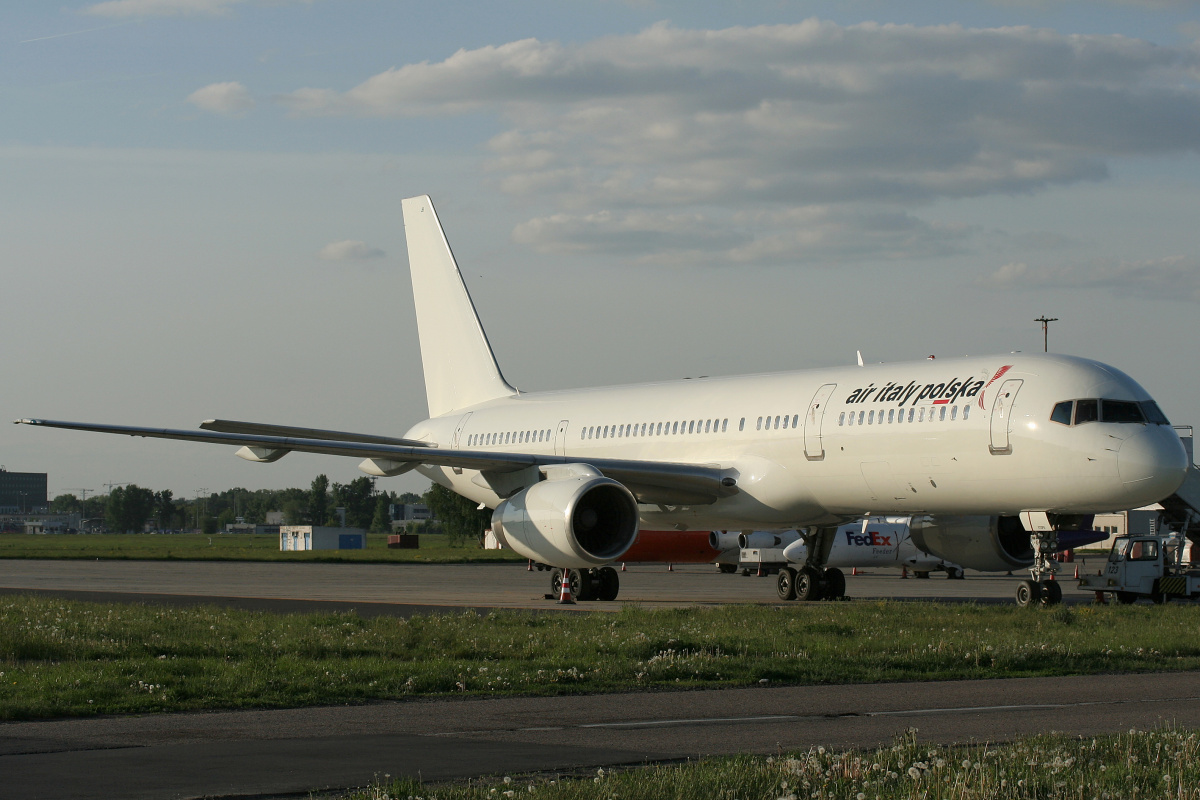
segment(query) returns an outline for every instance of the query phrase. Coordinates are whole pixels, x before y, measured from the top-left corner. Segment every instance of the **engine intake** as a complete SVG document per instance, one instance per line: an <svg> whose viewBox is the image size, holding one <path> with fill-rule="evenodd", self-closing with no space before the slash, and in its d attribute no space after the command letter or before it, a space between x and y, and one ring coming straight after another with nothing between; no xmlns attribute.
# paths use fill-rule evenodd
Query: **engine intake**
<svg viewBox="0 0 1200 800"><path fill-rule="evenodd" d="M586 467L569 477L541 481L522 490L496 507L492 519L493 533L515 551L538 562L562 568L581 569L606 564L619 558L635 541L640 528L636 500L625 486Z"/></svg>

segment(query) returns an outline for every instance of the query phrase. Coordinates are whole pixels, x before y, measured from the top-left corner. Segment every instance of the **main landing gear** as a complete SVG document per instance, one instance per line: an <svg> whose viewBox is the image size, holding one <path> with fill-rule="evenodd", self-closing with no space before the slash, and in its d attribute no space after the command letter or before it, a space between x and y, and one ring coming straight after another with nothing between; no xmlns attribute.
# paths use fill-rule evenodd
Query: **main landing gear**
<svg viewBox="0 0 1200 800"><path fill-rule="evenodd" d="M779 598L784 601L799 600L806 601L842 599L845 595L846 584L844 574L838 568L827 568L822 571L815 567L806 565L798 569L784 567L780 569L777 578L777 590Z"/></svg>
<svg viewBox="0 0 1200 800"><path fill-rule="evenodd" d="M619 573L612 567L590 569L573 569L569 571L571 596L578 601L590 601L595 600L612 601L617 598L619 591ZM552 572L552 595L556 598L560 596L562 585L562 570L555 568Z"/></svg>
<svg viewBox="0 0 1200 800"><path fill-rule="evenodd" d="M1053 578L1058 569L1058 563L1054 556L1058 548L1056 531L1052 530L1031 532L1031 542L1034 552L1034 562L1030 570L1032 579L1022 580L1016 585L1015 598L1018 607L1027 607L1038 604L1049 606L1062 603L1062 588Z"/></svg>
<svg viewBox="0 0 1200 800"><path fill-rule="evenodd" d="M797 568L788 566L780 569L777 578L777 590L779 599L808 601L844 599L846 586L844 574L838 569L825 567L837 528L815 528L800 533L806 545L807 556L804 566Z"/></svg>

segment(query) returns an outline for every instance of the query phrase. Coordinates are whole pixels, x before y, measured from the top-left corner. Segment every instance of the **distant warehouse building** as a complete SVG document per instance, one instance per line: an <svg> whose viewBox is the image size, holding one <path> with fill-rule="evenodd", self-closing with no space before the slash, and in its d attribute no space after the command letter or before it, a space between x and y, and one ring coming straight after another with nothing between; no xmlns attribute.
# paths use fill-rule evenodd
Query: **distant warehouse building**
<svg viewBox="0 0 1200 800"><path fill-rule="evenodd" d="M0 466L0 513L17 514L33 513L44 514L48 512L47 473L9 472Z"/></svg>
<svg viewBox="0 0 1200 800"><path fill-rule="evenodd" d="M360 529L301 525L279 526L280 551L334 550L366 549L366 532Z"/></svg>

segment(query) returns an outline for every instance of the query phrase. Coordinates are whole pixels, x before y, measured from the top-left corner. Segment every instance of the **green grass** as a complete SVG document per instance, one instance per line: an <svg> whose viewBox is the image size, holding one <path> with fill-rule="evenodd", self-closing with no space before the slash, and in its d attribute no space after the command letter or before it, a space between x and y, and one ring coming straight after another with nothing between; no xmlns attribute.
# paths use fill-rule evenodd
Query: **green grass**
<svg viewBox="0 0 1200 800"><path fill-rule="evenodd" d="M211 607L189 608L72 602L42 597L0 596L0 719L225 708L286 707L438 695L549 694L753 685L763 680L786 685L1082 674L1104 672L1200 669L1200 607L1190 605L1063 607L1044 609L909 602L865 602L776 607L756 606L651 610L628 606L614 614L571 614L525 611L363 618L353 614L276 615Z"/></svg>
<svg viewBox="0 0 1200 800"><path fill-rule="evenodd" d="M349 796L353 800L498 800L515 797L537 800L657 800L684 798L807 800L814 797L859 800L967 799L1024 800L1031 798L1059 798L1075 800L1108 800L1145 797L1184 800L1200 797L1200 738L1190 730L1161 729L1092 737L1048 735L1025 738L1006 744L949 747L919 743L916 730L898 739L894 745L871 750L834 752L820 747L792 754L714 758L692 763L607 772L601 769L588 778L521 777L484 778L465 785L428 786L416 781L385 781Z"/></svg>
<svg viewBox="0 0 1200 800"><path fill-rule="evenodd" d="M264 534L104 534L78 535L31 535L20 533L0 533L0 558L52 559L57 558L179 560L299 561L378 563L463 563L521 561L525 559L509 550L483 550L474 544L451 546L446 536L441 534L421 534L419 549L388 549L387 534L368 534L367 548L363 550L331 550L280 552L278 537Z"/></svg>

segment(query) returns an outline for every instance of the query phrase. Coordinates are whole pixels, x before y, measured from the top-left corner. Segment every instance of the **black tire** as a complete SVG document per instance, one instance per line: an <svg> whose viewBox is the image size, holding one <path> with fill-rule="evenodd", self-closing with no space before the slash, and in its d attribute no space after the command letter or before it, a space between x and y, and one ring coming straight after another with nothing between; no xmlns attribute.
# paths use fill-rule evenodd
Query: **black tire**
<svg viewBox="0 0 1200 800"><path fill-rule="evenodd" d="M789 567L784 567L779 570L777 577L777 593L780 599L784 601L792 601L796 599L796 571Z"/></svg>
<svg viewBox="0 0 1200 800"><path fill-rule="evenodd" d="M1120 604L1125 605L1133 604L1137 600L1138 596L1134 593L1130 592L1118 591L1115 594L1116 599Z"/></svg>
<svg viewBox="0 0 1200 800"><path fill-rule="evenodd" d="M795 578L795 599L802 601L812 601L820 599L821 593L821 584L819 576L815 569L807 566L797 571Z"/></svg>
<svg viewBox="0 0 1200 800"><path fill-rule="evenodd" d="M965 578L965 573L963 569L959 567L949 567L946 571L948 580L961 580Z"/></svg>
<svg viewBox="0 0 1200 800"><path fill-rule="evenodd" d="M577 569L571 571L572 579L571 586L574 599L583 602L596 600L599 593L599 579L597 575L597 570L589 569Z"/></svg>
<svg viewBox="0 0 1200 800"><path fill-rule="evenodd" d="M1045 606L1052 606L1061 603L1062 599L1062 590L1061 586L1058 582L1048 581L1041 584L1041 603Z"/></svg>
<svg viewBox="0 0 1200 800"><path fill-rule="evenodd" d="M839 600L845 597L846 580L844 575L840 569L834 568L830 568L825 570L824 574L825 598L831 600Z"/></svg>
<svg viewBox="0 0 1200 800"><path fill-rule="evenodd" d="M914 576L918 579L930 579L930 572L926 571L922 571L920 572L914 572Z"/></svg>
<svg viewBox="0 0 1200 800"><path fill-rule="evenodd" d="M585 571L581 570L570 570L570 584L572 600L578 601L586 599L595 599L581 597L581 574ZM551 575L552 593L555 600L558 600L561 595L562 575L562 569L554 568Z"/></svg>
<svg viewBox="0 0 1200 800"><path fill-rule="evenodd" d="M598 598L602 601L613 601L618 597L620 581L618 572L613 567L604 567L599 570L599 587Z"/></svg>
<svg viewBox="0 0 1200 800"><path fill-rule="evenodd" d="M719 564L718 567L720 573L725 574L735 574L737 571L737 565L733 564Z"/></svg>
<svg viewBox="0 0 1200 800"><path fill-rule="evenodd" d="M1020 607L1025 608L1036 604L1040 601L1041 595L1041 584L1031 580L1023 580L1017 583L1015 594L1016 603Z"/></svg>

